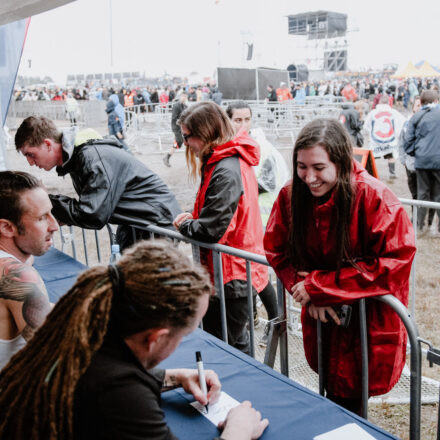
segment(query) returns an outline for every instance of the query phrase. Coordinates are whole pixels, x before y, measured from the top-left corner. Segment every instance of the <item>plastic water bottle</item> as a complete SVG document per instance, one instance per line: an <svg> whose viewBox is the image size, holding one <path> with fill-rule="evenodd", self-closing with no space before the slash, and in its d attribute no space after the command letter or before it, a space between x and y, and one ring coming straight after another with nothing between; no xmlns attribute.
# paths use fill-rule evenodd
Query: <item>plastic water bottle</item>
<svg viewBox="0 0 440 440"><path fill-rule="evenodd" d="M119 244L112 244L111 249L110 263L111 263L115 264L121 257L120 248Z"/></svg>

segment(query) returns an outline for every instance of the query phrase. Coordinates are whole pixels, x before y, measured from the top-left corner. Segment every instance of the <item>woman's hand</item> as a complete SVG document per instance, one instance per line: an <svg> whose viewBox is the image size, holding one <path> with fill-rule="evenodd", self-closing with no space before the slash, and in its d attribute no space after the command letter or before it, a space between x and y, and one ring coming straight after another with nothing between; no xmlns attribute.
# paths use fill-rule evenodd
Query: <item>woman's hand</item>
<svg viewBox="0 0 440 440"><path fill-rule="evenodd" d="M328 322L328 317L326 316L326 312L333 320L337 325L341 324L340 320L333 308L329 306L322 307L318 307L312 304L310 304L308 308L308 312L311 317L317 320L319 319L322 322Z"/></svg>
<svg viewBox="0 0 440 440"><path fill-rule="evenodd" d="M180 225L186 220L191 219L193 219L193 217L191 213L185 212L180 214L174 219L173 224L176 229L179 229Z"/></svg>
<svg viewBox="0 0 440 440"><path fill-rule="evenodd" d="M299 303L303 306L310 302L310 296L306 290L304 285L305 283L304 281L300 281L292 287L291 294L292 292L293 299ZM298 275L300 274L299 272Z"/></svg>
<svg viewBox="0 0 440 440"><path fill-rule="evenodd" d="M219 423L218 428L223 431L220 438L227 440L249 440L258 439L263 433L269 423L268 419L261 420L261 413L253 408L249 401L245 401L230 410L224 422Z"/></svg>
<svg viewBox="0 0 440 440"><path fill-rule="evenodd" d="M220 395L221 385L217 374L212 370L205 370L205 376L208 392L205 397L200 387L199 380L198 371L194 369L177 369L173 370L166 370L166 376L174 376L175 378L176 385L180 386L188 393L192 394L195 399L202 405L206 405L209 403L215 403L218 399Z"/></svg>

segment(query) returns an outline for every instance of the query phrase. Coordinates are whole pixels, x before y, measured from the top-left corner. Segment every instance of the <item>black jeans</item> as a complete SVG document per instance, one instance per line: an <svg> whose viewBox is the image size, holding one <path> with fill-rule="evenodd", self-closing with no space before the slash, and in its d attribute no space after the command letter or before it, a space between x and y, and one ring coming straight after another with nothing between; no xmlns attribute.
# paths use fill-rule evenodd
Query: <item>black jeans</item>
<svg viewBox="0 0 440 440"><path fill-rule="evenodd" d="M226 306L228 344L234 347L245 353L250 355L250 340L248 331L246 327L248 320L248 306L246 297L241 297L237 298L225 298ZM220 301L218 297L211 297L210 300L208 310L203 320L203 328L204 330L222 340L221 320L220 313ZM255 295L254 300L255 303Z"/></svg>
<svg viewBox="0 0 440 440"><path fill-rule="evenodd" d="M420 169L416 169L417 183L417 196L418 200L431 201L440 203L440 170ZM419 208L418 223L418 228L419 230L423 228L425 221L426 214L427 208ZM437 216L439 216L439 212L437 209Z"/></svg>
<svg viewBox="0 0 440 440"><path fill-rule="evenodd" d="M278 315L277 298L276 293L271 283L269 281L265 288L260 292L258 294L267 312L268 320L275 319ZM256 303L255 300L253 304L254 308L254 320L257 315Z"/></svg>

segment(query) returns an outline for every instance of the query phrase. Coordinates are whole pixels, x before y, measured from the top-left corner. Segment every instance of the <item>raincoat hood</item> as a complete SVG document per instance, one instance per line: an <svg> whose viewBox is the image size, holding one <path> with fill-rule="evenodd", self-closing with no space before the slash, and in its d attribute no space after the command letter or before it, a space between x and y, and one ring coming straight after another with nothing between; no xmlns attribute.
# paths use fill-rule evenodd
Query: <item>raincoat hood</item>
<svg viewBox="0 0 440 440"><path fill-rule="evenodd" d="M109 113L113 112L115 110L116 106L116 104L112 101L114 100L109 100L107 103L106 108L106 112ZM114 94L113 96L115 96Z"/></svg>
<svg viewBox="0 0 440 440"><path fill-rule="evenodd" d="M260 148L257 142L249 136L244 129L238 132L234 139L224 144L215 147L212 153L207 160L207 164L213 164L227 157L238 156L251 166L254 166L258 165L260 158Z"/></svg>

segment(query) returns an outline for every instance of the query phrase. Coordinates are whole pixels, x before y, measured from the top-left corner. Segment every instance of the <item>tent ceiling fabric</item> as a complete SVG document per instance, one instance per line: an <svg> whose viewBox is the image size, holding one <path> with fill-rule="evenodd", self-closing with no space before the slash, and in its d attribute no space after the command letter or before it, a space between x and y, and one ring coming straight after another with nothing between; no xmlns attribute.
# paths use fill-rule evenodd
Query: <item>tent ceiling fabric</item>
<svg viewBox="0 0 440 440"><path fill-rule="evenodd" d="M74 1L75 0L0 0L0 25L2 25L38 14Z"/></svg>

